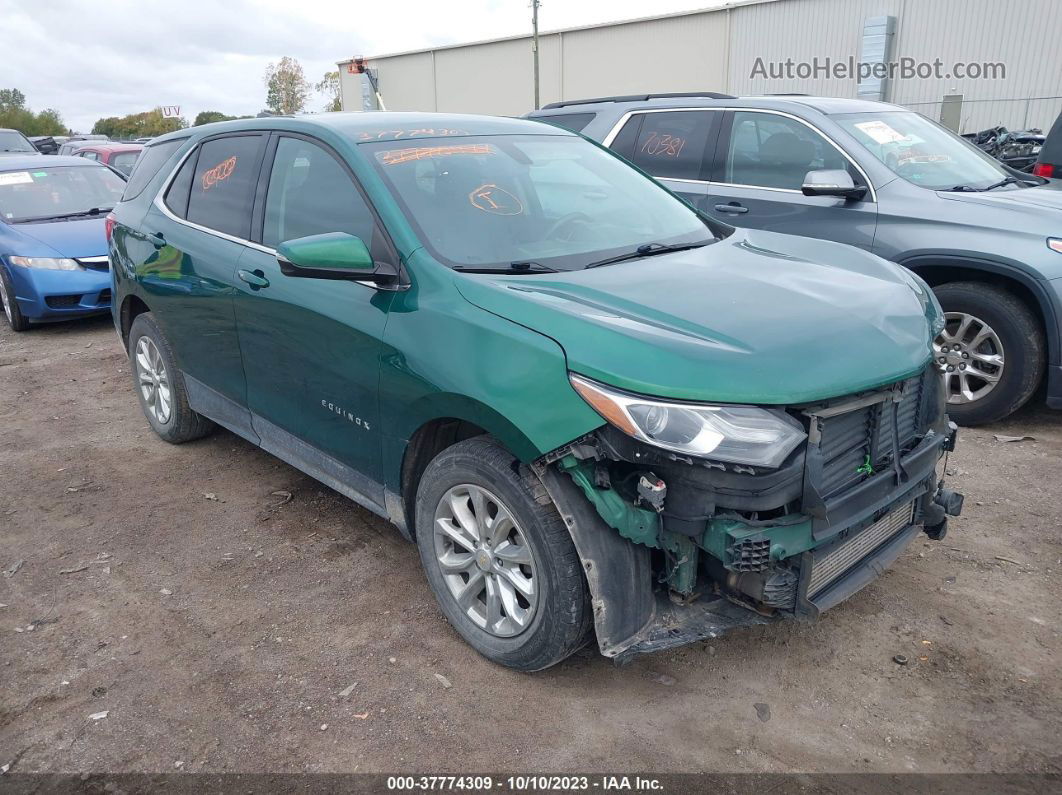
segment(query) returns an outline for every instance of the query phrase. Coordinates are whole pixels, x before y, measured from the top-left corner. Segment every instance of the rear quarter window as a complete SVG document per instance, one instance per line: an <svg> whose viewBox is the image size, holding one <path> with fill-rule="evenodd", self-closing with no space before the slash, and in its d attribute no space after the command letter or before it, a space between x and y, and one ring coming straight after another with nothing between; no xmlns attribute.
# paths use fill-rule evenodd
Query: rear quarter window
<svg viewBox="0 0 1062 795"><path fill-rule="evenodd" d="M536 121L544 122L575 132L581 132L596 117L596 113L581 113L577 114L560 114L547 116L533 117Z"/></svg>
<svg viewBox="0 0 1062 795"><path fill-rule="evenodd" d="M186 142L188 138L179 138L146 147L136 164L127 182L122 201L128 201L137 197L153 179L167 160Z"/></svg>

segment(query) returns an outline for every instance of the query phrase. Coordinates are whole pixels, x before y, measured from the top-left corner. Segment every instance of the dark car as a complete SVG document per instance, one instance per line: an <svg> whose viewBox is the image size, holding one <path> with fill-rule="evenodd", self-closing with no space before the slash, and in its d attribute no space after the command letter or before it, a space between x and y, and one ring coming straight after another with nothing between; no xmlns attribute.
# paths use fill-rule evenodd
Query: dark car
<svg viewBox="0 0 1062 795"><path fill-rule="evenodd" d="M948 322L936 344L937 361L946 376L949 412L959 423L974 424L994 421L1009 415L1029 399L1047 374L1047 405L1062 409L1062 184L1014 171L929 119L901 107L878 102L804 96L736 97L703 95L646 95L557 103L528 116L577 130L605 144L666 185L709 217L740 226L824 238L857 246L908 267L933 286Z"/></svg>
<svg viewBox="0 0 1062 795"><path fill-rule="evenodd" d="M143 145L135 143L103 143L91 142L90 144L79 148L73 152L74 156L81 157L102 163L115 169L128 177L143 149Z"/></svg>
<svg viewBox="0 0 1062 795"><path fill-rule="evenodd" d="M1037 160L1032 169L1032 173L1038 176L1046 178L1062 178L1062 114L1060 114L1049 131L1041 147Z"/></svg>
<svg viewBox="0 0 1062 795"><path fill-rule="evenodd" d="M53 136L33 136L28 139L41 154L53 155L58 153L59 144Z"/></svg>

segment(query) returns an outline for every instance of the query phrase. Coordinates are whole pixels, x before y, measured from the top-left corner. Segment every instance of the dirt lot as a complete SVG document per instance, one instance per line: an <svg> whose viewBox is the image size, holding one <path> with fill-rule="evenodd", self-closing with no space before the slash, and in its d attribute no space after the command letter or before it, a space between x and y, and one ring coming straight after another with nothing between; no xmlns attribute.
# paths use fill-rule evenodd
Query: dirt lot
<svg viewBox="0 0 1062 795"><path fill-rule="evenodd" d="M0 762L15 771L337 771L506 772L555 771L1061 771L1062 626L1062 416L1035 407L996 427L964 431L951 462L952 482L967 495L966 512L941 544L918 540L887 575L814 625L786 624L748 630L617 668L589 648L549 672L526 676L491 665L472 652L444 622L421 574L416 551L383 521L226 431L180 448L158 441L140 415L124 355L106 318L0 337ZM997 433L1033 435L1035 440L999 443Z"/></svg>

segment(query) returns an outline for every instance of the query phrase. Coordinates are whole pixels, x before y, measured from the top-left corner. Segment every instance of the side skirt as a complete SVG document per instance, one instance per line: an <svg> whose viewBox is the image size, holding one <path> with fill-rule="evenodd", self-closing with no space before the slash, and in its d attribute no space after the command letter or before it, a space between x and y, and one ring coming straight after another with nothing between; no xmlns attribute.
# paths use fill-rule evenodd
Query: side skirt
<svg viewBox="0 0 1062 795"><path fill-rule="evenodd" d="M393 523L408 538L402 501L381 484L323 452L192 377L183 373L190 407L194 410L345 496L375 514Z"/></svg>

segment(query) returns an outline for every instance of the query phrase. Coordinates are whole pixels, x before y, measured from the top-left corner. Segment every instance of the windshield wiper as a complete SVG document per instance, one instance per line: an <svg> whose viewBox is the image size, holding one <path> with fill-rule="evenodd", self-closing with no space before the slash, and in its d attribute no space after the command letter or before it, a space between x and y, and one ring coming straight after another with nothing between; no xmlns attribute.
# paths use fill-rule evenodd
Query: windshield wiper
<svg viewBox="0 0 1062 795"><path fill-rule="evenodd" d="M52 220L58 220L67 218L96 216L101 214L110 212L114 207L97 207L82 211L45 216L40 216L21 219L22 222L28 222Z"/></svg>
<svg viewBox="0 0 1062 795"><path fill-rule="evenodd" d="M708 241L698 242L699 243L672 244L650 243L641 245L631 252L589 263L584 269L588 269L660 254L699 248L707 245Z"/></svg>
<svg viewBox="0 0 1062 795"><path fill-rule="evenodd" d="M1014 176L1008 176L997 182L982 188L974 187L970 185L957 185L953 187L944 189L949 192L983 192L990 191L996 188L1009 184L1023 182Z"/></svg>
<svg viewBox="0 0 1062 795"><path fill-rule="evenodd" d="M487 267L454 265L453 270L465 273L488 273L515 274L519 275L533 273L557 273L558 270L536 262L526 261L518 261L506 266Z"/></svg>
<svg viewBox="0 0 1062 795"><path fill-rule="evenodd" d="M1013 176L1007 176L1007 177L982 189L982 191L990 191L996 188L1004 186L1008 184L1013 184L1022 182L1021 180Z"/></svg>

